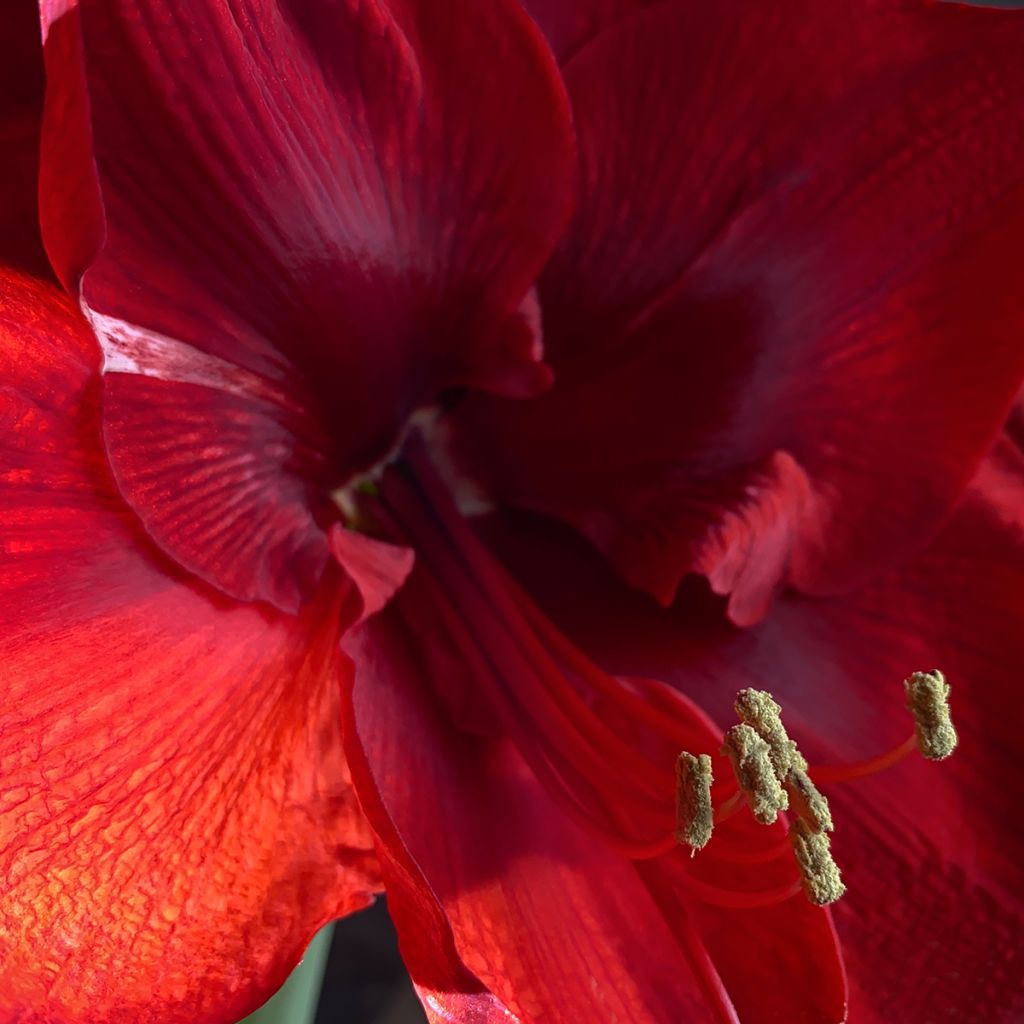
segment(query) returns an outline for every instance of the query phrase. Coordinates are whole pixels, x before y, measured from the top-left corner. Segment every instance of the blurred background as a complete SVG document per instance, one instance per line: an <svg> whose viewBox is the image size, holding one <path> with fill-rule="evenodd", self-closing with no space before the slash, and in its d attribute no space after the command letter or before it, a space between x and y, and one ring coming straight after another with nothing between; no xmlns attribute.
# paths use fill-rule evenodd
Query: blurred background
<svg viewBox="0 0 1024 1024"><path fill-rule="evenodd" d="M398 952L394 930L387 912L386 902L382 897L373 907L335 923L318 1008L314 1018L315 1024L426 1024L426 1020Z"/></svg>
<svg viewBox="0 0 1024 1024"><path fill-rule="evenodd" d="M373 907L328 926L315 937L302 961L282 988L266 1005L245 1019L241 1024L426 1024L426 1020L398 952L396 935L382 897Z"/></svg>

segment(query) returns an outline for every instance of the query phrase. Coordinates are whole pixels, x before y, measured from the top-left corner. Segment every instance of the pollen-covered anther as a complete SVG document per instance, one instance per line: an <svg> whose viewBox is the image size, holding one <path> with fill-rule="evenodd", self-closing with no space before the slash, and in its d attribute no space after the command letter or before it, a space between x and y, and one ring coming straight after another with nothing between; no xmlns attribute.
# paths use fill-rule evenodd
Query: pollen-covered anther
<svg viewBox="0 0 1024 1024"><path fill-rule="evenodd" d="M957 746L958 738L951 720L948 702L950 687L941 671L935 670L929 672L915 672L904 681L908 709L914 717L918 748L923 757L932 760L942 760L949 756Z"/></svg>
<svg viewBox="0 0 1024 1024"><path fill-rule="evenodd" d="M805 771L799 768L793 768L789 773L784 784L791 807L798 817L802 820L815 832L829 832L833 830L833 821L827 799L818 789Z"/></svg>
<svg viewBox="0 0 1024 1024"><path fill-rule="evenodd" d="M840 872L832 856L827 833L813 831L809 824L797 817L791 824L788 835L800 871L803 888L810 902L818 906L825 906L838 900L846 890L841 878Z"/></svg>
<svg viewBox="0 0 1024 1024"><path fill-rule="evenodd" d="M726 733L722 753L729 757L740 788L744 794L756 820L765 825L775 823L779 811L788 808L787 796L777 776L772 762L768 743L750 725L740 724L732 728Z"/></svg>
<svg viewBox="0 0 1024 1024"><path fill-rule="evenodd" d="M795 742L789 738L781 719L781 707L768 692L748 688L738 691L734 707L741 722L751 727L768 745L773 768L780 782L784 780L791 769L797 768L805 772L807 763L800 753Z"/></svg>
<svg viewBox="0 0 1024 1024"><path fill-rule="evenodd" d="M712 773L712 760L706 753L696 756L684 751L678 755L676 763L676 837L679 843L689 845L693 854L704 847L711 838L713 827L713 813L711 797Z"/></svg>

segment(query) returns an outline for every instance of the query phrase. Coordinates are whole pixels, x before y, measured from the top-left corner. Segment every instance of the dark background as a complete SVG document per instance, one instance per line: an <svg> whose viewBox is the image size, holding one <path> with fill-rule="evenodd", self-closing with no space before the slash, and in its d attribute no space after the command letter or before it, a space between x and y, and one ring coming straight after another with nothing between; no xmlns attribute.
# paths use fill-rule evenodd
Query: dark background
<svg viewBox="0 0 1024 1024"><path fill-rule="evenodd" d="M398 953L396 938L384 901L380 899L373 907L337 922L326 969L315 1024L425 1024L426 1019Z"/></svg>

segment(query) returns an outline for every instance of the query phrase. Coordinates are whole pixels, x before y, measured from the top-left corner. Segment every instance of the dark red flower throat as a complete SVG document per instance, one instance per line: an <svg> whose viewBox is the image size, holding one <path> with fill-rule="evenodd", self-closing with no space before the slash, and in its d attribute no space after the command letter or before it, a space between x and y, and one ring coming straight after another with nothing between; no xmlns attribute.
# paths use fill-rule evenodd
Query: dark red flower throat
<svg viewBox="0 0 1024 1024"><path fill-rule="evenodd" d="M405 628L415 633L444 714L468 732L510 740L550 798L576 825L609 850L632 861L660 860L682 892L714 905L737 908L773 905L808 887L808 869L796 852L802 875L794 870L784 814L756 825L742 811L745 796L753 808L759 795L737 763L734 779L721 731L695 704L669 686L652 680L615 678L596 665L551 621L488 549L461 514L422 437L413 432L376 482L349 490L345 504L351 525L415 550L416 566L394 606ZM719 781L708 785L707 802L720 829L700 860L675 855L687 832L681 807L683 781L676 768L681 751L709 752ZM838 782L876 772L900 760L919 743L914 735L893 750L854 764L810 768L799 786L783 768L775 787L790 795L798 820L811 820L804 786L820 797L810 780ZM814 841L828 848L824 834ZM819 822L810 831L823 833Z"/></svg>

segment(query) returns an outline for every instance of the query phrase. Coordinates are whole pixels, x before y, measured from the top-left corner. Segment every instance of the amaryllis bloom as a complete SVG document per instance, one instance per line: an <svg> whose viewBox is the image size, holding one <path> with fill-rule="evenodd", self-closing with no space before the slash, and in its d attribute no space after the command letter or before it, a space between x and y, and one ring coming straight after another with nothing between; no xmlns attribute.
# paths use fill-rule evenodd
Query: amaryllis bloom
<svg viewBox="0 0 1024 1024"><path fill-rule="evenodd" d="M0 324L0 657L0 1019L27 1024L234 1022L279 986L317 927L387 891L403 955L431 1020L457 1022L1002 1022L1022 1012L1018 677L1024 654L1024 451L1015 399L1024 378L1024 61L1024 16L909 0L769 4L545 0L42 0L46 80L38 187L40 232L58 285L39 256L31 185L38 132L38 36L5 11L19 59L3 88L2 128L27 173L5 173ZM832 848L848 893L830 909L806 900L784 813L761 825L741 803L722 741L738 690L770 692L832 808ZM938 666L947 674L960 748L940 766L913 755L903 678ZM676 838L678 754L711 768L714 833L695 857ZM795 835L809 819L787 768Z"/></svg>

